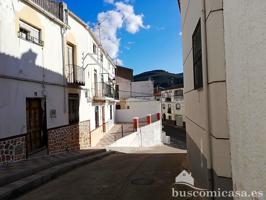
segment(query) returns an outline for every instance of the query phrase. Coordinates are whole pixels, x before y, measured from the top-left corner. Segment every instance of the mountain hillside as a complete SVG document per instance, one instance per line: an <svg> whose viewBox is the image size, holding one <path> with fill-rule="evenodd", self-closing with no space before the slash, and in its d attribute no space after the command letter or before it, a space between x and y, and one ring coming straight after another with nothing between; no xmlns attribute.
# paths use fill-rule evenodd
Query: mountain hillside
<svg viewBox="0 0 266 200"><path fill-rule="evenodd" d="M134 81L145 81L150 79L154 81L155 87L159 86L160 88L164 88L164 89L172 87L178 85L183 85L183 73L178 74L170 73L166 71L162 70L152 70L154 71L150 71L139 74L134 76Z"/></svg>

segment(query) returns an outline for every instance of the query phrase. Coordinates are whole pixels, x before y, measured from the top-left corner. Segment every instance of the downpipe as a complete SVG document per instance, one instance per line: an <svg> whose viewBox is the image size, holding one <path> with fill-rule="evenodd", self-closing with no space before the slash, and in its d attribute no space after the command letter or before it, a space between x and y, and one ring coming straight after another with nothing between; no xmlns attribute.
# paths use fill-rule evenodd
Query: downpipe
<svg viewBox="0 0 266 200"><path fill-rule="evenodd" d="M212 145L212 141L210 129L210 123L209 104L209 98L208 79L208 71L207 52L207 41L206 22L206 4L205 0L200 1L202 5L201 14L201 20L202 40L202 56L203 78L203 90L205 102L206 116L206 125L205 123L206 128L208 147L208 156L207 169L209 166L210 170L210 189L212 190L216 189L214 187L213 165Z"/></svg>
<svg viewBox="0 0 266 200"><path fill-rule="evenodd" d="M66 87L67 81L66 83L65 67L65 41L64 37L66 32L66 28L64 27L62 27L61 30L61 34L62 50L62 56L63 72L63 80L64 94L63 103L64 109L64 113L68 112L67 111L66 104Z"/></svg>

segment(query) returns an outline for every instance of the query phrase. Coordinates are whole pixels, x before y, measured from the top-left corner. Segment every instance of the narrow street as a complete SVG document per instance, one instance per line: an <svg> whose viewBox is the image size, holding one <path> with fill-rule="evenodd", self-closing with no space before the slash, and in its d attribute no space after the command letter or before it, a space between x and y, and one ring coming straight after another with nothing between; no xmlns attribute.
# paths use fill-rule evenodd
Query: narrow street
<svg viewBox="0 0 266 200"><path fill-rule="evenodd" d="M165 153L161 153L149 151L149 153L140 153L140 152L129 154L115 153L103 159L84 166L68 173L42 186L19 198L21 200L28 200L32 199L45 200L63 200L73 200L88 200L92 199L96 200L141 200L154 199L152 200L172 199L171 194L171 189L176 176L185 168L186 162L186 153L176 153L168 152L165 149Z"/></svg>
<svg viewBox="0 0 266 200"><path fill-rule="evenodd" d="M183 128L176 127L172 125L163 124L163 131L165 131L167 136L171 136L170 137L171 146L176 147L176 148L185 150L187 149L186 142L186 130Z"/></svg>

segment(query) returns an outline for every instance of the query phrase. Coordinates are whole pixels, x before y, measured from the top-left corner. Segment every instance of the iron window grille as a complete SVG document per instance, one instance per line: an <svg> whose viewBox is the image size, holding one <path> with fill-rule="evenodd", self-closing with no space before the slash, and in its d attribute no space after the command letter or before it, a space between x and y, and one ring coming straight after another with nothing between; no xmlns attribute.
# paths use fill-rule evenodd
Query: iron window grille
<svg viewBox="0 0 266 200"><path fill-rule="evenodd" d="M201 31L201 20L199 20L197 25L193 33L192 38L193 57L193 67L194 85L194 89L198 89L203 87L203 83L202 68L202 50Z"/></svg>
<svg viewBox="0 0 266 200"><path fill-rule="evenodd" d="M20 20L19 24L19 28L18 37L25 40L33 43L36 44L43 46L44 43L41 39L41 30L21 20Z"/></svg>

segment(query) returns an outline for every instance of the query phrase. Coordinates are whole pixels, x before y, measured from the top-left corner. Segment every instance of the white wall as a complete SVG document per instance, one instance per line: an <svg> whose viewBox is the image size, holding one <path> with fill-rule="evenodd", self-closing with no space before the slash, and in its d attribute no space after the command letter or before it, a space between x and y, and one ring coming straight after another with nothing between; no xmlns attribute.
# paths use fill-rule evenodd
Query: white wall
<svg viewBox="0 0 266 200"><path fill-rule="evenodd" d="M116 84L119 85L119 99L125 99L131 97L131 80L125 79L121 77L116 77Z"/></svg>
<svg viewBox="0 0 266 200"><path fill-rule="evenodd" d="M161 113L161 106L160 102L153 100L155 101L144 100L135 98L131 98L126 101L128 106L129 106L129 109L124 109L116 110L116 122L132 122L132 121L134 117L138 117L140 118L145 117L149 114L152 114Z"/></svg>
<svg viewBox="0 0 266 200"><path fill-rule="evenodd" d="M263 0L252 1L248 0L237 0L233 1L224 1L224 16L225 38L226 68L227 84L227 95L228 109L231 152L233 181L235 189L249 191L253 190L266 192L266 158L265 154L266 150L266 105L265 101L266 97L266 69L265 65L266 61L266 27L264 22L266 17L266 2Z"/></svg>
<svg viewBox="0 0 266 200"><path fill-rule="evenodd" d="M69 93L75 93L80 95L80 121L91 120L91 127L95 126L95 122L94 111L95 105L92 104L92 87L94 82L93 75L95 69L97 70L99 83L101 80L101 74L105 74L103 79L108 80L108 74L110 79L115 78L115 66L104 53L103 63L95 62L90 55L83 61L83 57L88 53L92 54L92 49L93 43L97 43L86 27L73 17L69 15L69 28L64 36L64 43L71 42L75 47L75 59L77 66L84 67L89 64L85 71L85 86L76 89L68 88L64 92L63 65L63 58L61 29L60 25L56 23L45 15L38 12L38 10L31 7L18 0L11 0L7 1L2 1L0 5L0 82L2 94L0 98L0 138L2 138L27 133L26 120L26 98L46 98L47 122L47 128L53 128L68 124L68 101L67 97ZM41 30L41 38L44 42L43 46L38 45L22 39L18 38L19 22L19 18ZM115 103L110 98L106 103L106 123L113 124L114 119L110 120L108 117L108 106ZM50 118L50 110L56 109L56 118ZM99 46L97 55L93 55L99 62L99 56L101 51ZM88 91L88 98L85 97L85 91Z"/></svg>
<svg viewBox="0 0 266 200"><path fill-rule="evenodd" d="M154 82L150 80L146 81L144 81L132 82L132 95L130 96L135 97L153 97L154 95Z"/></svg>
<svg viewBox="0 0 266 200"><path fill-rule="evenodd" d="M109 147L150 147L160 145L162 144L162 128L161 121L158 121L143 127L137 130L137 131L118 140Z"/></svg>
<svg viewBox="0 0 266 200"><path fill-rule="evenodd" d="M61 85L63 84L62 51L61 33L60 26L47 18L22 2L14 0L2 1L0 5L0 83L1 87L0 106L0 138L3 138L26 133L27 132L26 121L26 98L46 98L47 122L47 127L50 128L64 125L68 123L68 118L65 112L64 105L64 93ZM41 38L44 42L44 47L18 38L19 18L41 29ZM56 118L50 118L50 109L56 109ZM41 85L42 81L57 85ZM21 81L26 79L32 81ZM34 82L35 81L40 81L40 83ZM17 80L11 78L16 78Z"/></svg>

